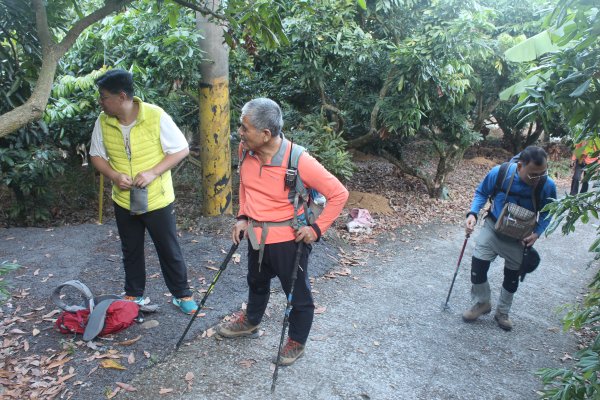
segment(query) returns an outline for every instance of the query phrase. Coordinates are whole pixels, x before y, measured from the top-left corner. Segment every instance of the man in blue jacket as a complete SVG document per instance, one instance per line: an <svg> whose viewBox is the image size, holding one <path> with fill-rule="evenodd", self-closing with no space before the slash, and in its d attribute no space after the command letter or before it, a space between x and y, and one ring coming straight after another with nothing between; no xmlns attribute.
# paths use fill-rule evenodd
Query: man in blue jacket
<svg viewBox="0 0 600 400"><path fill-rule="evenodd" d="M473 232L477 222L477 216L489 198L493 196L491 209L485 218L482 230L476 240L476 246L472 257L471 278L472 286L471 293L474 304L470 309L464 312L462 317L465 322L473 322L482 315L491 312L491 293L487 275L491 262L498 256L505 259L504 278L494 318L501 329L509 331L514 327L509 315L514 295L518 287L519 275L525 245L530 248L545 230L551 221L547 212L540 212L534 231L521 240L512 238L495 231L495 223L506 203L514 203L529 210L537 212L556 197L556 184L548 176L547 154L541 147L529 146L520 154L518 162L510 164L497 191L496 183L500 170L500 166L494 167L477 187L471 207L466 220L466 232L469 236ZM540 184L544 186L538 191L540 204L534 205L535 188Z"/></svg>

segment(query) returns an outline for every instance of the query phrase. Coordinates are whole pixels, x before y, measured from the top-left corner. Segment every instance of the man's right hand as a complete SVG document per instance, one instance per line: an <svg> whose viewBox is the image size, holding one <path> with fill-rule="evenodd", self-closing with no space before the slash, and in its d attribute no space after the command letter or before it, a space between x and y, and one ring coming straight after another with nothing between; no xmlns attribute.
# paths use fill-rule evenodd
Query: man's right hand
<svg viewBox="0 0 600 400"><path fill-rule="evenodd" d="M465 227L465 231L466 235L471 235L474 230L475 229L477 220L476 219L474 215L470 214L467 218L466 220Z"/></svg>
<svg viewBox="0 0 600 400"><path fill-rule="evenodd" d="M241 240L240 238L241 234L241 233L246 231L248 227L248 221L241 219L237 221L232 230L232 239L234 243L239 244Z"/></svg>
<svg viewBox="0 0 600 400"><path fill-rule="evenodd" d="M113 180L112 178L113 183L118 186L121 190L130 190L133 184L133 179L129 176L127 174L119 173Z"/></svg>

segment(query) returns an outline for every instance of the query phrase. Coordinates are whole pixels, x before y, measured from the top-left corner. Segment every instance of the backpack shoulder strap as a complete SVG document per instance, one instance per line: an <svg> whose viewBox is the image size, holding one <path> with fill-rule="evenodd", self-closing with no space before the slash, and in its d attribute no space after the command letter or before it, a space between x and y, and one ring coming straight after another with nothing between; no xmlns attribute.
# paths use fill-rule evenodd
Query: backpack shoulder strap
<svg viewBox="0 0 600 400"><path fill-rule="evenodd" d="M509 168L511 164L511 162L505 162L501 164L495 183L494 188L490 196L490 200L493 200L498 193L502 190L502 186L507 174Z"/></svg>
<svg viewBox="0 0 600 400"><path fill-rule="evenodd" d="M296 192L305 200L308 192L305 186L302 181L298 168L299 158L306 150L304 147L296 144L292 144L291 156L290 161L290 165L287 167L297 170L296 187Z"/></svg>
<svg viewBox="0 0 600 400"><path fill-rule="evenodd" d="M95 305L93 295L91 291L85 284L78 280L70 280L61 284L55 288L51 295L51 299L57 306L66 311L71 312L75 312L79 310L87 310L92 311ZM68 305L61 297L61 290L66 287L70 287L80 292L83 300L82 305Z"/></svg>
<svg viewBox="0 0 600 400"><path fill-rule="evenodd" d="M289 167L292 168L297 169L298 167L298 162L301 155L306 150L303 146L293 143L292 146L291 163Z"/></svg>
<svg viewBox="0 0 600 400"><path fill-rule="evenodd" d="M238 167L238 171L239 173L242 163L244 160L248 152L247 150L242 148L242 152L240 157L239 158Z"/></svg>

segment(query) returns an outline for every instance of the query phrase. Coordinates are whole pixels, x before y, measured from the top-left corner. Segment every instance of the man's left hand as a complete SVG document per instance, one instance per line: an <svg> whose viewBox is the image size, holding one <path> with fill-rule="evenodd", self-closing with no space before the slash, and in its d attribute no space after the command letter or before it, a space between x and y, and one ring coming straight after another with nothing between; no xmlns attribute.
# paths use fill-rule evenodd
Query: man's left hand
<svg viewBox="0 0 600 400"><path fill-rule="evenodd" d="M134 180L133 185L138 187L143 188L147 187L158 176L151 170L147 170L145 171L139 172L136 176Z"/></svg>
<svg viewBox="0 0 600 400"><path fill-rule="evenodd" d="M536 233L533 233L526 237L522 240L522 244L527 247L532 247L539 237L540 236Z"/></svg>
<svg viewBox="0 0 600 400"><path fill-rule="evenodd" d="M309 244L313 242L317 239L317 237L312 228L308 226L303 226L296 231L296 237L294 241L299 242L303 241L304 243Z"/></svg>

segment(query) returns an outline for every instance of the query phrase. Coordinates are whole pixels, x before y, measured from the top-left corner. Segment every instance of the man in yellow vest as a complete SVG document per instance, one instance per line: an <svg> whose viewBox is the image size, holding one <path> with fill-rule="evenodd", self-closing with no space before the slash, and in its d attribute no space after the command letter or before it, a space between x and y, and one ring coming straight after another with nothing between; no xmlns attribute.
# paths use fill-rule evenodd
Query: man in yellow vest
<svg viewBox="0 0 600 400"><path fill-rule="evenodd" d="M115 217L122 246L125 274L125 298L143 305L146 280L144 248L145 233L147 229L155 245L164 279L169 290L173 296L173 303L185 313L194 313L197 308L187 281L187 269L177 237L173 203L175 198L170 170L189 154L187 140L168 114L159 107L145 103L133 95L133 77L129 72L116 69L109 71L95 81L99 89L99 102L103 111L96 121L92 135L90 154L92 163L97 170L112 181L112 198L114 202Z"/></svg>

